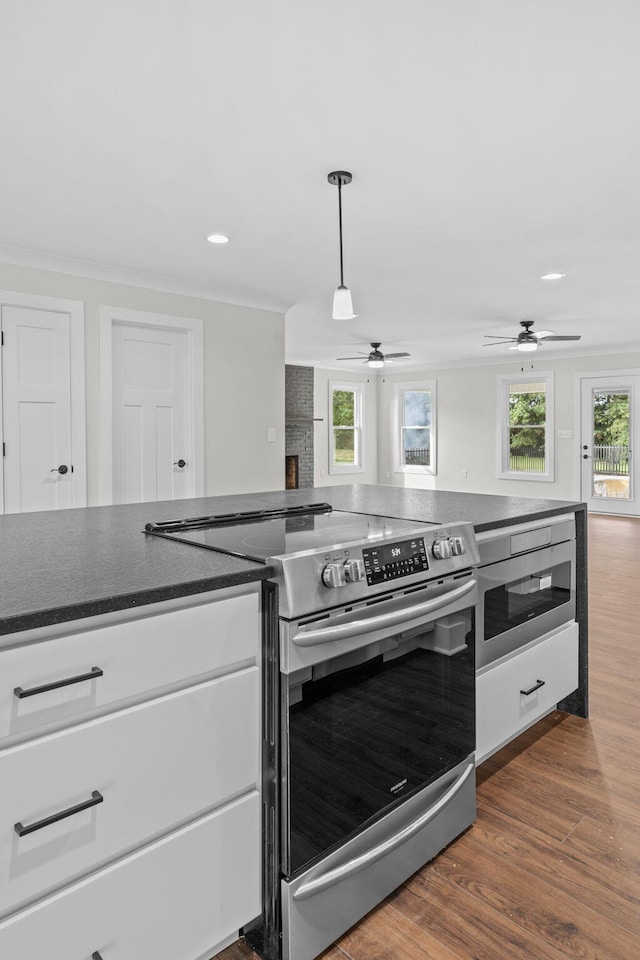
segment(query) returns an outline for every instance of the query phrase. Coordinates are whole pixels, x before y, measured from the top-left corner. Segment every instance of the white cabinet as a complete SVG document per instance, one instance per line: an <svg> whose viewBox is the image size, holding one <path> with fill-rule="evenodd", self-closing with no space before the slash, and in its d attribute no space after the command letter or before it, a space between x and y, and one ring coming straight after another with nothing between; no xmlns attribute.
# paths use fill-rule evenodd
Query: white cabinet
<svg viewBox="0 0 640 960"><path fill-rule="evenodd" d="M476 685L477 744L476 761L481 762L533 723L554 709L557 703L576 689L578 685L578 623L571 622L533 643L483 669L478 671Z"/></svg>
<svg viewBox="0 0 640 960"><path fill-rule="evenodd" d="M88 960L97 952L103 960L196 960L215 952L215 946L259 911L258 855L259 796L254 792L107 868L100 871L0 923L0 956L12 960Z"/></svg>
<svg viewBox="0 0 640 960"><path fill-rule="evenodd" d="M0 782L0 956L87 960L96 950L104 960L196 960L236 935L240 927L260 914L260 719L261 715L259 587L208 594L132 611L133 620L122 623L122 615L81 622L70 634L16 635L0 649L1 705ZM39 688L83 672L98 665L103 675L43 691Z"/></svg>
<svg viewBox="0 0 640 960"><path fill-rule="evenodd" d="M188 682L204 675L212 675L237 663L256 661L259 627L258 594L216 597L214 592L191 598L191 606L184 606L184 600L165 602L116 614L81 620L60 626L53 633L49 630L31 631L3 638L0 654L0 744L12 742L107 711L149 696L152 691Z"/></svg>

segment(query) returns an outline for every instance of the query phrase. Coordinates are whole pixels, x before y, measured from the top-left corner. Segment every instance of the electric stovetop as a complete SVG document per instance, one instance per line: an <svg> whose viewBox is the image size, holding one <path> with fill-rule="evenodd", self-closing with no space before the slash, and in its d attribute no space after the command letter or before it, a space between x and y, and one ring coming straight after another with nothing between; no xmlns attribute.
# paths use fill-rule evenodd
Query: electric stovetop
<svg viewBox="0 0 640 960"><path fill-rule="evenodd" d="M333 510L329 504L323 503L272 511L262 511L148 523L145 529L147 533L261 562L273 557L287 556L309 550L333 549L344 544L357 542L365 545L369 542L401 536L409 531L432 526L436 524Z"/></svg>

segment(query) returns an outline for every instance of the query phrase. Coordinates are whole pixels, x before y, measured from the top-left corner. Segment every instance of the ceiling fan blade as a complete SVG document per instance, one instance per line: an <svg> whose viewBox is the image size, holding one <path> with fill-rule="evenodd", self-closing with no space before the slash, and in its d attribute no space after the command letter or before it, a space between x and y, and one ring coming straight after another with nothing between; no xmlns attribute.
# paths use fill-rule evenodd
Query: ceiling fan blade
<svg viewBox="0 0 640 960"><path fill-rule="evenodd" d="M545 339L549 337L553 336L553 331L546 330L536 331L532 330L531 333L533 333L536 338L540 340L541 339Z"/></svg>
<svg viewBox="0 0 640 960"><path fill-rule="evenodd" d="M508 338L503 335L497 336L499 335L484 335L485 338L497 339L508 340L512 340L517 339L512 337Z"/></svg>
<svg viewBox="0 0 640 960"><path fill-rule="evenodd" d="M406 358L412 356L406 352L396 352L394 353L388 353L384 355L386 361L387 360L393 358Z"/></svg>
<svg viewBox="0 0 640 960"><path fill-rule="evenodd" d="M484 347L488 347L501 345L505 345L512 342L516 342L515 338L509 338L511 339L507 339L491 344L487 344L481 345Z"/></svg>
<svg viewBox="0 0 640 960"><path fill-rule="evenodd" d="M362 353L360 356L350 357L341 357L335 359L337 360L361 360L363 355Z"/></svg>
<svg viewBox="0 0 640 960"><path fill-rule="evenodd" d="M554 341L575 341L581 339L581 335L551 335L544 338L545 342Z"/></svg>

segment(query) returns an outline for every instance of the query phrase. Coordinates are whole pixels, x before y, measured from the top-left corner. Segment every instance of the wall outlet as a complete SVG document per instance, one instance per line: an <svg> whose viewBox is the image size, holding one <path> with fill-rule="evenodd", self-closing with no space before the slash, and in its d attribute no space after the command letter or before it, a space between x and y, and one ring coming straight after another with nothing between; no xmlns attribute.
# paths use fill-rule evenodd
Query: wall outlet
<svg viewBox="0 0 640 960"><path fill-rule="evenodd" d="M275 442L276 440L276 429L274 428L268 428L268 442Z"/></svg>
<svg viewBox="0 0 640 960"><path fill-rule="evenodd" d="M572 439L573 434L571 429L557 429L557 438L562 439Z"/></svg>
<svg viewBox="0 0 640 960"><path fill-rule="evenodd" d="M467 479L468 477L468 472L467 470L463 470L462 469L461 474L462 479Z"/></svg>

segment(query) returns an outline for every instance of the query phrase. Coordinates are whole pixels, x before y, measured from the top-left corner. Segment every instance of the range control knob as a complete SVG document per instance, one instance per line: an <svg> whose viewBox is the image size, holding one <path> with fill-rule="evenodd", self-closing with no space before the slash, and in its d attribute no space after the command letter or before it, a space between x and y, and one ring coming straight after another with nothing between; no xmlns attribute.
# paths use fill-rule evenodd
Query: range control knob
<svg viewBox="0 0 640 960"><path fill-rule="evenodd" d="M345 585L346 581L346 572L342 563L334 562L329 562L324 568L322 574L322 580L325 586L332 588L337 588Z"/></svg>
<svg viewBox="0 0 640 960"><path fill-rule="evenodd" d="M464 541L462 537L453 537L451 540L452 551L453 555L461 555L465 553L465 546Z"/></svg>
<svg viewBox="0 0 640 960"><path fill-rule="evenodd" d="M437 559L447 559L451 557L452 553L452 545L450 539L435 539L432 548L433 556Z"/></svg>
<svg viewBox="0 0 640 960"><path fill-rule="evenodd" d="M364 563L361 559L353 558L344 562L344 569L347 582L357 582L364 579L365 573Z"/></svg>

